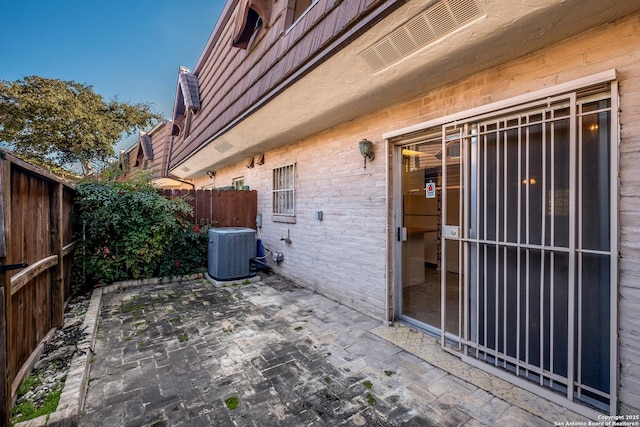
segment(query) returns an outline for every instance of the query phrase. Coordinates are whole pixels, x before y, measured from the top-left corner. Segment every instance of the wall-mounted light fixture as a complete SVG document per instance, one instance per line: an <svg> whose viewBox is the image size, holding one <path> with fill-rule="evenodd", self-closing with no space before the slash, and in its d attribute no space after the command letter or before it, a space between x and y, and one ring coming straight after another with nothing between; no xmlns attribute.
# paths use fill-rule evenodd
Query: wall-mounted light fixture
<svg viewBox="0 0 640 427"><path fill-rule="evenodd" d="M212 179L215 177L216 172L214 171L207 171L207 174L211 180Z"/></svg>
<svg viewBox="0 0 640 427"><path fill-rule="evenodd" d="M360 152L364 159L364 169L366 169L366 165L367 157L372 162L375 158L375 153L373 153L373 148L372 150L373 143L366 139L364 139L359 142L359 146Z"/></svg>
<svg viewBox="0 0 640 427"><path fill-rule="evenodd" d="M260 155L256 156L256 164L259 165L263 165L265 162L265 155L263 154L258 154Z"/></svg>
<svg viewBox="0 0 640 427"><path fill-rule="evenodd" d="M246 165L246 167L250 169L254 167L254 159L252 156L248 161Z"/></svg>

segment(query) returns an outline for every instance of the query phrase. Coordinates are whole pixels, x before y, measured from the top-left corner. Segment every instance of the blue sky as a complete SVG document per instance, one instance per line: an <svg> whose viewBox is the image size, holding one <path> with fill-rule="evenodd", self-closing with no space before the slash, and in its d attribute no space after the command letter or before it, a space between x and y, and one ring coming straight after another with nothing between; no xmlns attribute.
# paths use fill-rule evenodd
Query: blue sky
<svg viewBox="0 0 640 427"><path fill-rule="evenodd" d="M72 80L90 85L107 100L117 97L121 101L134 103L146 102L152 105L155 111L168 118L172 115L179 65L191 68L195 65L224 6L225 0L193 0L186 2L171 0L116 0L102 1L58 0L5 0L0 7L0 79L11 81L34 75L65 80ZM135 136L119 143L117 149L126 148L136 140Z"/></svg>

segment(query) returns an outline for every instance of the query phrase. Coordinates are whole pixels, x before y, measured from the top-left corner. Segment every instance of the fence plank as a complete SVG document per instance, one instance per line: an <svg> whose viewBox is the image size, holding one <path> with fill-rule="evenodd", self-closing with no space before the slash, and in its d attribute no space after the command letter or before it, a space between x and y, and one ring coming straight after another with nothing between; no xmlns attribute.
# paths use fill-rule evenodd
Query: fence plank
<svg viewBox="0 0 640 427"><path fill-rule="evenodd" d="M250 191L216 190L190 190L164 191L160 190L160 194L168 198L182 197L187 196L186 201L194 208L194 217L186 218L194 224L205 225L209 225L213 227L241 227L256 228L255 221L257 213L257 192L254 190Z"/></svg>
<svg viewBox="0 0 640 427"><path fill-rule="evenodd" d="M196 209L197 205L196 196L196 191L194 190L190 190L184 189L179 191L181 191L181 197L194 207L193 212L193 214L188 217L187 220L192 224L196 223Z"/></svg>
<svg viewBox="0 0 640 427"><path fill-rule="evenodd" d="M10 417L12 405L12 401L11 388L12 380L9 367L9 359L8 350L9 334L8 319L10 319L11 295L7 296L7 292L10 292L10 283L8 279L9 275L4 272L0 272L0 425L10 425ZM10 236L6 232L10 226L10 205L9 196L5 199L4 195L10 195L10 163L2 157L0 159L0 230L2 245L2 251L0 254L0 264L5 264L7 260L7 250L10 246Z"/></svg>
<svg viewBox="0 0 640 427"><path fill-rule="evenodd" d="M57 184L52 184L53 188L50 192L51 253L58 257L58 262L52 273L51 285L51 310L50 315L52 327L58 327L64 325L64 312L65 288L64 284L65 264L65 259L63 255L65 222L64 213L64 188L62 184Z"/></svg>
<svg viewBox="0 0 640 427"><path fill-rule="evenodd" d="M71 275L72 265L75 252L74 250L78 243L73 241L74 237L74 220L75 192L69 188L63 186L63 214L65 222L63 230L63 242L62 255L65 260L63 275L64 297L66 302L73 293Z"/></svg>
<svg viewBox="0 0 640 427"><path fill-rule="evenodd" d="M11 409L18 387L38 356L37 352L52 333L52 323L59 323L59 313L64 310L64 300L71 295L71 287L69 266L73 255L73 224L72 219L75 191L70 184L41 169L0 150L0 264L31 263L30 267L20 272L0 272L0 425L9 425ZM60 265L65 254L68 258L66 265Z"/></svg>
<svg viewBox="0 0 640 427"><path fill-rule="evenodd" d="M212 191L211 196L211 210L210 227L222 227L220 220L220 191Z"/></svg>
<svg viewBox="0 0 640 427"><path fill-rule="evenodd" d="M0 272L0 425L10 426L11 398L11 394L9 390L10 379L8 374L7 355L8 350L7 343L7 331L5 305L5 288L4 283L6 279L6 273Z"/></svg>
<svg viewBox="0 0 640 427"><path fill-rule="evenodd" d="M2 184L2 174L0 171L0 257L5 257L6 255L5 231L5 227L4 208L3 210L4 202L4 188ZM0 160L0 164L5 161Z"/></svg>
<svg viewBox="0 0 640 427"><path fill-rule="evenodd" d="M211 196L210 198L211 190L197 190L195 196L195 200L196 204L195 213L196 214L195 223L201 225L206 225L210 221L211 215Z"/></svg>

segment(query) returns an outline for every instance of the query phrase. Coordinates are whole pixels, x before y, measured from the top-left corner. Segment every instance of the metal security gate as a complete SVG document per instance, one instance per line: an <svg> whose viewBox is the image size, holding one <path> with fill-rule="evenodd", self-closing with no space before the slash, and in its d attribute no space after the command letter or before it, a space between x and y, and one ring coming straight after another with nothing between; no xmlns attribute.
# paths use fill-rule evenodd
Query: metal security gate
<svg viewBox="0 0 640 427"><path fill-rule="evenodd" d="M615 411L616 360L617 214L617 119L612 109L612 84L558 96L429 129L429 137L401 147L404 153L414 153L415 161L403 154L403 174L422 158L424 163L436 131L440 134L437 153L440 175L429 178L428 168L418 174L427 186L432 182L438 183L437 260L440 288L440 322L427 321L428 315L420 317L414 284L408 283L404 266L401 317L412 323L426 322L429 330L440 334L443 347L460 351L466 361L524 385L552 399L565 398L568 406L590 407L602 411ZM406 207L409 196L404 194L404 224L415 223ZM453 307L461 321L451 323ZM425 313L435 312L424 299ZM450 292L452 281L458 284L457 292ZM455 177L448 176L457 160ZM449 267L453 259L459 268ZM457 159L450 153L454 146Z"/></svg>

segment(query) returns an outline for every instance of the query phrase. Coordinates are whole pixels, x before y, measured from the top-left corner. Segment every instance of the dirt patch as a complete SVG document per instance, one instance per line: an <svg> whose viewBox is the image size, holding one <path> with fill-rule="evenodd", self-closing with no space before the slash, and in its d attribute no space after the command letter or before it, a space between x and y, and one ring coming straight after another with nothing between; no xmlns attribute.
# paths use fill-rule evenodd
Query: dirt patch
<svg viewBox="0 0 640 427"><path fill-rule="evenodd" d="M12 411L12 419L14 423L25 421L54 412L56 410L71 362L78 351L78 343L87 335L83 328L83 321L91 299L91 289L79 293L72 297L65 310L63 327L56 330L51 340L44 345L43 353L19 388L17 399Z"/></svg>

